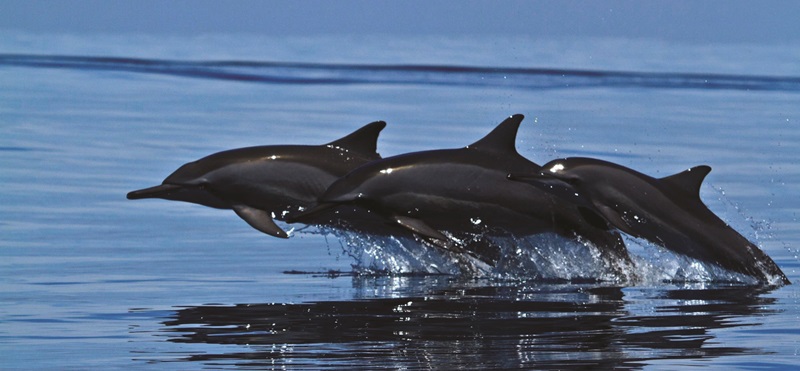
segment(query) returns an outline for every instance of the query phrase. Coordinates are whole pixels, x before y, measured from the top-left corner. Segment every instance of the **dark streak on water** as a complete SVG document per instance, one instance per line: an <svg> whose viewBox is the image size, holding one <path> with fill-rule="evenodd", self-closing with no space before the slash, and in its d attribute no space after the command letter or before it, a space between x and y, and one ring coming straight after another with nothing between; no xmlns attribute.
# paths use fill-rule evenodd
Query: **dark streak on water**
<svg viewBox="0 0 800 371"><path fill-rule="evenodd" d="M10 147L2 146L4 147L0 147L0 151L5 152L22 152L33 151L36 149L21 147Z"/></svg>
<svg viewBox="0 0 800 371"><path fill-rule="evenodd" d="M372 65L241 61L185 61L110 57L0 54L0 65L48 68L121 71L260 83L297 84L414 84L462 86L506 87L522 89L542 89L604 87L628 88L635 87L674 89L714 89L770 91L800 91L800 77L784 76L753 76L714 74L674 73L659 73L539 68L494 68L441 65Z"/></svg>
<svg viewBox="0 0 800 371"><path fill-rule="evenodd" d="M246 346L248 351L233 353L202 353L185 355L184 361L212 362L219 365L234 364L240 367L289 366L302 368L339 367L354 363L367 364L373 359L380 365L392 368L454 369L479 367L487 369L515 368L529 366L538 369L566 369L605 368L638 369L653 359L709 359L740 354L766 354L756 344L714 345L711 330L745 325L738 320L749 316L772 314L768 306L776 300L761 296L767 289L750 287L722 287L700 290L668 290L648 299L656 305L640 313L630 307L633 302L620 287L585 286L498 286L460 287L451 281L447 288L436 290L422 296L283 304L253 304L229 306L198 306L179 309L164 324L164 331L172 342ZM374 279L354 278L354 285L375 285Z"/></svg>

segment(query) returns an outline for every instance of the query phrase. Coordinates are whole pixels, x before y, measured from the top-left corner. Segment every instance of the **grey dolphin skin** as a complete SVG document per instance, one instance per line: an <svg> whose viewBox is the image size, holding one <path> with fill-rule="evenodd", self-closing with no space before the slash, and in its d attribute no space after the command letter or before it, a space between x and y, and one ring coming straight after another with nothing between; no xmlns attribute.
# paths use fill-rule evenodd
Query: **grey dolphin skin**
<svg viewBox="0 0 800 371"><path fill-rule="evenodd" d="M615 266L620 260L629 263L630 259L621 237L617 233L585 221L575 206L550 194L521 183L507 181L506 177L509 172L537 172L541 167L519 155L515 147L516 135L524 116L518 114L509 117L483 138L465 148L436 150L409 153L374 161L360 167L333 183L319 199L319 205L292 217L298 221L323 210L341 205L354 205L369 210L391 224L421 236L442 247L452 246L452 240L441 231L524 235L551 232L574 238L576 234L597 246Z"/></svg>
<svg viewBox="0 0 800 371"><path fill-rule="evenodd" d="M527 183L582 206L600 215L610 224L629 235L642 238L676 252L701 261L715 264L726 269L754 277L765 283L790 284L789 280L772 259L756 246L720 219L701 201L699 193L701 184L712 168L705 166L698 166L674 175L657 179L620 165L597 159L575 157L555 160L545 164L539 173L510 173L509 178Z"/></svg>
<svg viewBox="0 0 800 371"><path fill-rule="evenodd" d="M273 218L283 220L286 215L312 205L334 180L363 164L381 158L376 151L376 144L379 133L387 124L382 121L375 121L342 138L323 145L279 145L242 148L219 152L182 166L166 178L161 185L129 192L127 199L159 198L194 203L214 208L234 210L236 214L257 230L276 237L287 238L288 234L275 224Z"/></svg>

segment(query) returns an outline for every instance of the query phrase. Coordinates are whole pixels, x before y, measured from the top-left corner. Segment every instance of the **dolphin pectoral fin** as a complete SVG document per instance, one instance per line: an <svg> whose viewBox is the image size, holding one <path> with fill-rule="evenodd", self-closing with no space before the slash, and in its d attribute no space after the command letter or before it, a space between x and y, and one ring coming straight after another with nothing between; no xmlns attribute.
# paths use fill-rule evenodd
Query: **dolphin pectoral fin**
<svg viewBox="0 0 800 371"><path fill-rule="evenodd" d="M332 203L322 203L302 211L290 213L284 220L289 223L304 223L308 224L317 214L338 206L338 204Z"/></svg>
<svg viewBox="0 0 800 371"><path fill-rule="evenodd" d="M288 234L276 225L270 213L263 210L243 205L234 205L232 208L238 216L244 220L252 227L266 234L281 238L288 238Z"/></svg>
<svg viewBox="0 0 800 371"><path fill-rule="evenodd" d="M439 231L426 224L421 220L409 217L399 216L395 216L391 219L399 225L419 235L428 243L443 250L458 254L467 254L483 263L492 266L496 265L496 261L490 257L484 256L473 251L467 250L464 246L448 237ZM472 267L473 271L477 269L474 264L464 260L460 260L468 267Z"/></svg>
<svg viewBox="0 0 800 371"><path fill-rule="evenodd" d="M394 216L392 219L399 225L409 230L422 236L438 240L445 241L450 241L450 239L446 236L437 230L431 227L426 224L421 220L409 217L399 216Z"/></svg>
<svg viewBox="0 0 800 371"><path fill-rule="evenodd" d="M603 217L593 210L585 207L578 207L578 210L582 218L590 225L598 229L603 230L609 230L609 224Z"/></svg>
<svg viewBox="0 0 800 371"><path fill-rule="evenodd" d="M428 243L436 247L455 253L470 253L470 255L475 255L470 252L464 250L463 247L442 233L426 224L421 220L413 218L400 216L396 216L391 219L399 225L419 235Z"/></svg>
<svg viewBox="0 0 800 371"><path fill-rule="evenodd" d="M600 204L595 204L596 207L601 215L612 225L623 232L635 237L639 237L640 234L632 229L628 222L626 222L618 212L610 207Z"/></svg>

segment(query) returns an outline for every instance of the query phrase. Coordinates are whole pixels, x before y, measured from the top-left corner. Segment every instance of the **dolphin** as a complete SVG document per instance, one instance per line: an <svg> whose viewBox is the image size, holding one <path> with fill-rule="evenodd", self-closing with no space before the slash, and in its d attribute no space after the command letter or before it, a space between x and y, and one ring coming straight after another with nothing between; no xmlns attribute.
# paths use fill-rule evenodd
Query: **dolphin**
<svg viewBox="0 0 800 371"><path fill-rule="evenodd" d="M274 219L284 220L286 215L312 205L331 183L360 165L381 158L376 151L378 134L387 124L382 121L375 121L342 138L323 145L279 145L248 147L219 152L183 165L165 179L161 185L134 191L127 194L127 199L157 198L188 202L221 209L231 209L251 226L264 233L281 238L288 238L288 234L275 224Z"/></svg>
<svg viewBox="0 0 800 371"><path fill-rule="evenodd" d="M680 254L705 262L715 264L725 269L754 277L763 282L772 282L776 280L783 284L790 284L789 280L771 258L714 214L700 199L700 186L711 168L705 165L697 166L676 174L658 179L617 164L597 159L574 157L554 160L544 165L539 173L509 173L510 179L528 183L578 205L585 211L600 215L612 226L632 236L644 239Z"/></svg>
<svg viewBox="0 0 800 371"><path fill-rule="evenodd" d="M630 259L620 235L615 231L596 227L596 223L588 223L573 205L545 192L521 183L507 181L506 177L509 172L525 172L540 171L540 166L526 159L517 152L515 146L516 135L524 116L518 113L507 118L483 138L463 148L435 150L409 153L374 161L361 166L334 182L319 198L317 206L292 216L290 220L299 221L327 209L343 205L354 205L368 210L390 224L411 232L440 247L461 252L459 242L442 232L468 233L514 236L553 232L573 238L577 235L593 243L616 263L620 260L630 263Z"/></svg>

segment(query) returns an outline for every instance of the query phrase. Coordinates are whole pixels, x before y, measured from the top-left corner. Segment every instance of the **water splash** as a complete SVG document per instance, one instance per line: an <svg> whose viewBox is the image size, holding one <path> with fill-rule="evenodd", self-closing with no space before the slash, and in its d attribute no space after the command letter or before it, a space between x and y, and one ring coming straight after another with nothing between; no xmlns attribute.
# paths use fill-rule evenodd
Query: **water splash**
<svg viewBox="0 0 800 371"><path fill-rule="evenodd" d="M702 262L670 251L645 240L624 235L624 240L634 262L638 275L638 285L657 285L663 283L681 283L686 284L720 282L753 285L758 283L757 279L746 275L726 270L712 264Z"/></svg>
<svg viewBox="0 0 800 371"><path fill-rule="evenodd" d="M473 256L448 252L441 248L432 245L420 239L402 236L395 236L373 235L332 228L323 228L321 232L330 234L338 238L344 253L354 259L353 267L354 273L363 275L378 274L423 275L439 274L452 275L466 274L476 276L485 276L491 271L491 267Z"/></svg>
<svg viewBox="0 0 800 371"><path fill-rule="evenodd" d="M334 236L344 254L352 258L352 275L444 275L463 276L479 279L555 282L606 282L643 285L657 285L665 283L679 283L690 284L720 282L750 285L759 283L755 278L722 269L713 264L704 263L672 252L645 240L627 236L623 237L630 253L633 264L609 260L595 245L580 239L572 239L550 233L526 236L474 236L499 249L498 259L491 264L469 254L452 252L433 245L419 238L358 233L336 228L325 227L299 230L298 232Z"/></svg>
<svg viewBox="0 0 800 371"><path fill-rule="evenodd" d="M302 229L302 233L330 235L336 238L344 254L351 257L353 273L359 275L455 275L502 280L526 280L556 282L582 282L587 281L626 282L636 275L632 268L618 262L608 262L600 250L590 243L579 239L571 239L549 233L527 236L498 236L476 235L469 238L498 249L497 260L489 264L477 255L448 251L418 238L399 236L374 235L327 227L313 229Z"/></svg>
<svg viewBox="0 0 800 371"><path fill-rule="evenodd" d="M488 246L492 252L488 254L449 251L410 234L375 234L352 231L344 221L340 227L305 227L294 232L329 236L333 236L343 254L353 259L351 274L364 276L377 275L450 275L479 279L551 282L607 282L640 285L657 285L665 283L727 283L753 285L760 283L755 278L723 269L712 263L705 263L673 252L646 240L624 235L623 239L632 260L632 264L611 258L592 243L578 238L569 238L552 233L523 236L510 235L498 236L485 233L469 233L455 234L444 231L446 235L463 246ZM706 183L701 189L701 197L709 208L748 239L757 243L773 238L769 221L756 221L726 196L724 191ZM781 285L780 277L773 277L771 284Z"/></svg>

